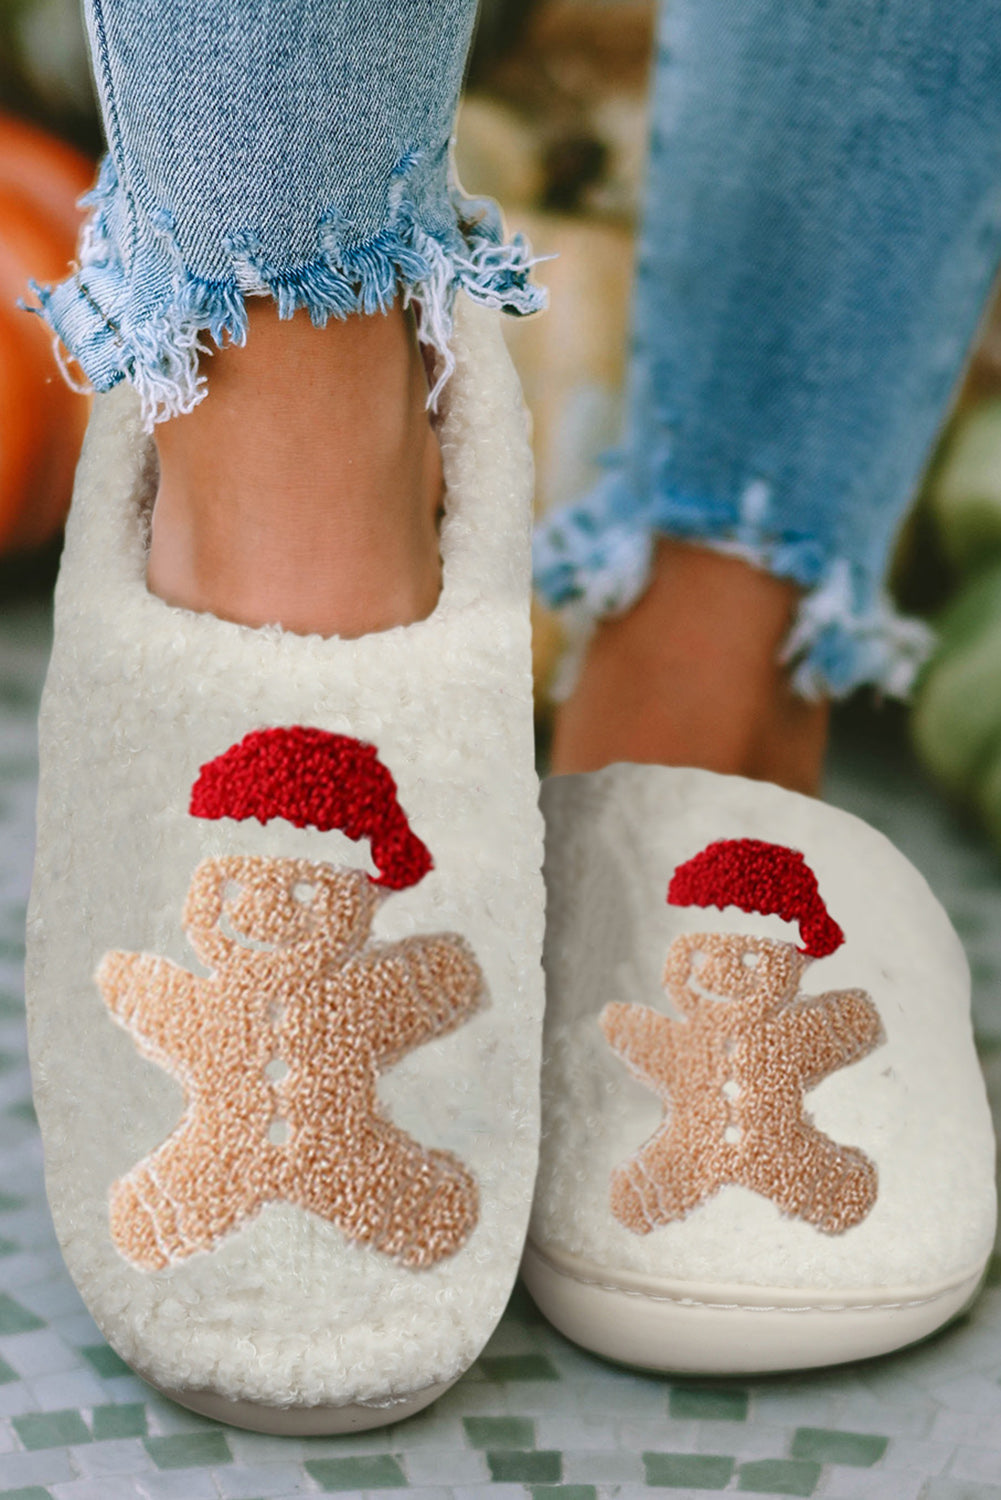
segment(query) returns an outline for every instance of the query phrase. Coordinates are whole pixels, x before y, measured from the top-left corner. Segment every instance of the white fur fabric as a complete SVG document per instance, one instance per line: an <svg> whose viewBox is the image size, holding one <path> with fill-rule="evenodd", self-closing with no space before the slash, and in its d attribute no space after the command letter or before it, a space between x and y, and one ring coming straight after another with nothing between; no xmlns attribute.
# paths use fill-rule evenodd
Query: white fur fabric
<svg viewBox="0 0 1001 1500"><path fill-rule="evenodd" d="M28 1001L32 1063L51 1206L67 1266L104 1334L127 1361L158 1383L276 1405L381 1401L454 1378L474 1360L504 1308L521 1254L537 1161L542 979L542 831L533 758L529 615L531 459L517 381L492 314L466 304L457 309L454 374L447 391L442 441L447 489L441 602L425 622L350 641L246 628L166 606L145 589L145 516L151 500L152 457L131 388L98 398L79 471L56 602L55 645L42 707L38 856L29 917ZM457 1255L419 1273L346 1238L332 1223L286 1204L272 1204L213 1249L151 1274L124 1260L109 1239L108 1186L174 1131L184 1106L179 1084L139 1054L130 1035L111 1020L93 977L108 949L157 953L200 972L179 921L192 871L206 855L252 853L371 866L368 844L292 825L189 817L187 799L200 766L257 728L298 724L349 734L376 745L414 830L431 850L435 867L418 885L382 903L373 936L387 941L415 932L455 931L467 938L485 974L491 1004L453 1033L416 1049L382 1077L379 1094L392 1118L425 1146L451 1149L473 1170L481 1190L480 1224Z"/></svg>
<svg viewBox="0 0 1001 1500"><path fill-rule="evenodd" d="M546 823L547 923L545 957L548 993L543 1082L543 1147L531 1232L534 1242L578 1255L602 1268L680 1280L794 1288L845 1289L928 1286L982 1266L991 1250L995 1226L994 1141L985 1088L973 1047L966 959L948 918L921 876L884 836L848 813L770 785L699 771L622 764L588 775L549 778L541 794ZM782 1215L771 1201L740 1186L727 1186L684 1218L639 1236L620 1224L609 1208L609 1177L657 1128L664 1114L659 1097L633 1077L605 1040L596 1020L607 1002L636 1002L674 1015L661 979L668 946L684 932L743 932L800 943L798 928L777 917L666 904L673 870L715 840L746 837L789 846L804 853L831 915L846 933L842 947L809 965L802 984L807 995L847 987L867 990L881 1016L887 1040L863 1059L831 1074L804 1097L808 1114L835 1142L860 1147L878 1167L879 1197L866 1220L837 1236Z"/></svg>

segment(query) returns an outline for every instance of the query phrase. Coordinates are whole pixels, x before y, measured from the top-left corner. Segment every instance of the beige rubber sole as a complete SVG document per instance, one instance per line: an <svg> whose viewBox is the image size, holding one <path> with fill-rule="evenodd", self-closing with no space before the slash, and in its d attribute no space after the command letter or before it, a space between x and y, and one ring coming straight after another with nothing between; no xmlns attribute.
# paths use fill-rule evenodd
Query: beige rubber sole
<svg viewBox="0 0 1001 1500"><path fill-rule="evenodd" d="M148 1381L162 1394L176 1403L202 1416L246 1430L281 1436L332 1436L363 1431L399 1422L419 1412L444 1394L455 1382L451 1381L431 1386L411 1395L389 1399L384 1402L356 1403L341 1406L273 1407L249 1401L232 1400L210 1391L173 1390Z"/></svg>
<svg viewBox="0 0 1001 1500"><path fill-rule="evenodd" d="M885 1354L924 1338L961 1313L976 1295L987 1263L951 1281L924 1288L798 1293L794 1290L740 1285L704 1285L647 1278L627 1272L613 1274L554 1248L541 1249L529 1241L521 1271L532 1297L548 1320L571 1341L617 1362L666 1373L737 1375L821 1367Z"/></svg>

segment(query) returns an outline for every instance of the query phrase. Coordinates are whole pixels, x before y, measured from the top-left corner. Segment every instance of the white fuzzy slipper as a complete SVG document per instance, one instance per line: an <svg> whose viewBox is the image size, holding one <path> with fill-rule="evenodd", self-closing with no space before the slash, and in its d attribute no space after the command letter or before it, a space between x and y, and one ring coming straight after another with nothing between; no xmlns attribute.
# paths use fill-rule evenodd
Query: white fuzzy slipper
<svg viewBox="0 0 1001 1500"><path fill-rule="evenodd" d="M550 778L545 784L548 996L543 1084L544 1144L523 1274L542 1311L570 1338L613 1359L654 1369L722 1374L817 1366L883 1353L923 1337L959 1312L975 1294L992 1246L995 1226L994 1138L970 1028L968 964L947 917L920 875L884 837L848 813L773 786L701 771L621 764L593 774Z"/></svg>
<svg viewBox="0 0 1001 1500"><path fill-rule="evenodd" d="M329 1432L393 1422L428 1403L473 1362L503 1311L521 1255L537 1161L542 926L541 827L533 760L529 619L530 458L518 386L492 313L460 307L442 437L447 492L441 600L427 621L347 642L251 629L168 607L143 582L152 453L130 388L98 398L79 472L56 603L55 645L42 708L38 854L29 918L28 1002L32 1062L52 1215L70 1273L110 1343L145 1378L191 1408L245 1426L284 1432Z"/></svg>

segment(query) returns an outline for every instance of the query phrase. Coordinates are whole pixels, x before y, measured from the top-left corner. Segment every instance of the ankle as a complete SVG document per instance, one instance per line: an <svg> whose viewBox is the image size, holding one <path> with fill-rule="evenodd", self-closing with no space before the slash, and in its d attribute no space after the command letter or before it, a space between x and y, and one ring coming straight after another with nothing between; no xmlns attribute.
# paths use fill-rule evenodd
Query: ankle
<svg viewBox="0 0 1001 1500"><path fill-rule="evenodd" d="M771 781L802 791L818 791L827 733L827 705L805 703L793 696L778 657L798 603L798 589L738 559L691 545L665 540L658 543L650 586L631 611L600 623L589 646L575 690L556 715L551 768L558 773L593 770L620 760L702 768Z"/></svg>
<svg viewBox="0 0 1001 1500"><path fill-rule="evenodd" d="M160 480L153 518L147 585L166 601L252 625L275 623L302 633L357 635L422 618L434 608L440 586L437 526L441 487L440 451L426 411L427 381L411 319L397 307L384 317L352 318L317 331L303 315L280 324L269 303L252 307L247 348L226 348L208 362L209 395L194 411L157 428Z"/></svg>

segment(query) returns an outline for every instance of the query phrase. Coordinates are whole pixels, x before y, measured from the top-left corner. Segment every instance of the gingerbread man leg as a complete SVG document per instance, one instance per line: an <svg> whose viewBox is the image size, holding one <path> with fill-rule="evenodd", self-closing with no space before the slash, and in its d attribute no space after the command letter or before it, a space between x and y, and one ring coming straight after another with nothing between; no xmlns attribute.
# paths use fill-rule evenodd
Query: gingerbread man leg
<svg viewBox="0 0 1001 1500"><path fill-rule="evenodd" d="M455 1253L467 1239L478 1219L478 1194L475 1180L459 1159L449 1152L433 1150L420 1155L426 1158L405 1189L393 1202L385 1231L377 1242L378 1248L413 1269L423 1268Z"/></svg>
<svg viewBox="0 0 1001 1500"><path fill-rule="evenodd" d="M610 1199L612 1211L624 1226L636 1233L644 1234L659 1226L681 1218L714 1193L722 1183L714 1171L699 1123L675 1121L664 1126L628 1161L612 1172Z"/></svg>
<svg viewBox="0 0 1001 1500"><path fill-rule="evenodd" d="M317 1164L304 1171L290 1160L287 1196L334 1222L352 1239L372 1245L411 1268L425 1267L455 1252L465 1242L478 1220L478 1195L474 1179L459 1161L446 1152L427 1151L391 1123L376 1116L367 1120L356 1117L342 1134L312 1143L302 1139L295 1154L298 1160Z"/></svg>
<svg viewBox="0 0 1001 1500"><path fill-rule="evenodd" d="M785 1139L769 1140L767 1150L758 1155L748 1154L746 1172L741 1178L745 1185L772 1199L785 1214L805 1220L825 1234L840 1234L863 1220L877 1201L878 1177L876 1166L857 1148L840 1145L808 1125Z"/></svg>
<svg viewBox="0 0 1001 1500"><path fill-rule="evenodd" d="M113 1186L110 1197L111 1234L115 1245L127 1259L147 1270L161 1269L198 1251L209 1249L238 1223L253 1213L273 1192L268 1160L241 1126L191 1113L182 1125L162 1146Z"/></svg>

